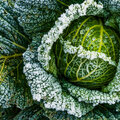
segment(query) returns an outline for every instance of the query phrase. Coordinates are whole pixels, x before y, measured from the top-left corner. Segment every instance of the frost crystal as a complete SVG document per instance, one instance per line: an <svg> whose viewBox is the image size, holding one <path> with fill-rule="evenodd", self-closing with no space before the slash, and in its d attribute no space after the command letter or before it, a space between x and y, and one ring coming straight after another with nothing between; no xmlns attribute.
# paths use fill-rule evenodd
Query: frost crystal
<svg viewBox="0 0 120 120"><path fill-rule="evenodd" d="M88 60L92 60L96 58L100 58L104 60L105 61L109 62L109 64L116 66L117 65L115 61L111 60L111 57L107 57L106 54L93 51L92 52L88 51L87 51L80 45L77 47L72 46L70 42L66 42L63 44L64 48L64 52L67 53L73 54L77 53L77 56L83 58L87 58Z"/></svg>

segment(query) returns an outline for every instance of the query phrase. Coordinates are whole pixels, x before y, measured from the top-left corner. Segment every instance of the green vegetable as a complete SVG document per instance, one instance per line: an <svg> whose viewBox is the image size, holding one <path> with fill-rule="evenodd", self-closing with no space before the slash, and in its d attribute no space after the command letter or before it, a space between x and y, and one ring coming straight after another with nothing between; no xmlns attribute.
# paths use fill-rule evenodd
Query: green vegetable
<svg viewBox="0 0 120 120"><path fill-rule="evenodd" d="M81 85L88 88L95 89L93 88L98 88L104 85L109 83L113 78L116 72L116 67L118 62L119 54L119 41L118 43L119 38L113 29L110 28L105 26L102 20L102 18L94 17L90 16L92 17L84 17L72 22L69 27L64 30L64 33L53 47L54 48L57 67L59 71L58 73L62 76L63 76L69 81L74 83L78 85ZM72 48L73 48L78 52L72 53L72 52Z"/></svg>
<svg viewBox="0 0 120 120"><path fill-rule="evenodd" d="M119 41L120 24L119 20L120 10L120 0L44 0L1 0L0 3L0 120L7 120L11 119L16 120L26 119L47 120L120 120L120 64ZM78 76L79 81L76 81Z"/></svg>
<svg viewBox="0 0 120 120"><path fill-rule="evenodd" d="M27 50L24 56L25 62L25 67L24 72L28 78L27 79L31 84L32 79L35 81L36 85L34 83L30 86L32 90L32 94L35 100L40 101L40 99L44 99L44 104L46 108L54 109L58 110L67 111L67 113L75 116L80 118L82 116L86 114L83 110L88 113L88 111L92 111L93 108L98 105L107 103L108 105L114 104L120 101L119 89L120 83L119 85L120 75L120 60L118 52L118 46L116 45L114 50L110 51L113 48L109 48L110 47L115 45L113 44L119 44L117 35L119 30L117 28L115 33L113 29L103 26L106 19L103 15L107 15L101 3L97 4L96 2L92 1L86 1L81 4L70 5L66 12L61 15L55 23L55 26L51 28L51 29L47 34L43 35L40 46L38 48L38 59L40 63L35 62L36 64L30 62L26 60L26 55L31 52ZM62 62L60 63L61 67L58 67L57 62L57 57L59 57L60 50L59 52L60 45L62 45L61 49L62 47L60 58L66 58L65 54L70 54L68 60L72 58L70 56L77 54L78 57L85 58L89 60L100 59L100 63L103 59L103 62L109 63L112 67L116 68L116 72L112 80L105 86L101 89L97 90L92 90L73 84L66 80L64 75L60 73L65 72L59 70L63 67L64 69L64 63L66 63L66 59L61 59ZM86 34L85 38L89 40L84 42L84 46L80 45L75 42L71 40L75 35L76 39L79 34L76 37L74 32L68 39L64 39L68 30L68 35L73 29L73 31L80 27L79 21L82 20L83 16L90 16L95 16L99 18L99 16L103 16L102 18L103 22L99 22L102 20L97 20L93 17L92 18L91 22L86 22L86 24L89 23L86 31L86 33L90 33L90 34ZM93 46L93 48L89 48L93 51L88 51L87 48L91 41L91 39L87 38L91 33L91 31L87 31L91 26L98 27L98 28L93 29L94 33L96 31L98 32L94 36L100 39L93 45L97 44L97 49ZM104 36L106 36L107 43L103 43L108 47L110 54L110 56L106 51L106 49L99 43L98 45L99 40L103 39ZM31 79L30 76L31 76L30 71L34 71L33 73L37 73L38 78L33 74ZM105 33L103 37L100 27L108 35L107 37ZM39 88L35 91L35 86L40 84ZM116 54L117 59L113 58L114 54ZM110 37L113 36L113 32L115 39ZM106 68L112 75L110 70ZM82 103L86 103L83 106ZM86 26L82 28L87 28ZM77 42L79 43L81 39ZM112 42L109 41L112 39ZM93 84L90 86L93 87ZM82 37L78 37L78 39L80 38ZM98 51L99 49L100 47L100 51ZM106 67L106 63L105 65L104 67ZM88 18L83 18L86 19ZM58 54L57 52L58 49ZM62 52L63 49L63 54ZM73 62L76 63L78 62ZM72 100L72 105L71 103Z"/></svg>

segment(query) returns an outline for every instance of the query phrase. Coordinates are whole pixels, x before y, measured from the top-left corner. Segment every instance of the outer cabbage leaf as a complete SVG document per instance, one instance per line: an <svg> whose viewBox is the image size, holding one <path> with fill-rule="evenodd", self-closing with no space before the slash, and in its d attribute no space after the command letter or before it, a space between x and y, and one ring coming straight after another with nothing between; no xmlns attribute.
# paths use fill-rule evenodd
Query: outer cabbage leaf
<svg viewBox="0 0 120 120"><path fill-rule="evenodd" d="M32 106L25 109L18 113L19 114L15 117L14 118L13 120L25 120L29 119L30 120L35 120L33 119L38 120L50 120L48 118L43 115L44 114L44 110L42 108L35 104L35 105Z"/></svg>
<svg viewBox="0 0 120 120"><path fill-rule="evenodd" d="M79 120L81 119L74 116L69 114L65 111L61 111L49 110L45 110L45 111L44 115L48 117L49 119L50 120Z"/></svg>
<svg viewBox="0 0 120 120"><path fill-rule="evenodd" d="M119 118L115 115L120 113L116 113L111 111L105 107L103 106L99 106L95 108L95 109L84 116L80 118L82 119L79 120L87 120L85 119L90 120L119 120Z"/></svg>
<svg viewBox="0 0 120 120"><path fill-rule="evenodd" d="M0 106L3 108L7 108L11 106L11 105L15 105L19 108L24 109L24 108L32 105L33 103L32 97L30 92L30 88L28 86L24 75L22 71L22 67L23 67L21 63L21 67L18 68L18 71L14 72L14 71L10 74L14 74L12 76L9 74L6 75L5 79L0 85Z"/></svg>
<svg viewBox="0 0 120 120"><path fill-rule="evenodd" d="M108 18L106 22L106 26L107 25L114 28L120 32L120 1L118 0L98 0L101 1L103 3L104 7L105 10L109 11L109 15L106 17Z"/></svg>
<svg viewBox="0 0 120 120"><path fill-rule="evenodd" d="M103 3L104 7L104 9L106 9L112 13L120 13L120 1L118 0L97 0Z"/></svg>
<svg viewBox="0 0 120 120"><path fill-rule="evenodd" d="M100 105L96 107L91 111L85 115L80 118L78 118L74 116L72 116L66 113L67 112L59 111L60 112L50 111L50 110L46 112L45 112L50 120L119 120L120 113L118 112L116 112L112 110L110 110L106 107L102 105Z"/></svg>
<svg viewBox="0 0 120 120"><path fill-rule="evenodd" d="M0 44L1 42L0 46L0 50L1 48L0 54L5 55L9 55L14 54L16 53L25 51L29 40L27 37L25 37L22 31L22 28L20 27L15 19L7 10L10 10L5 8L10 8L6 5L9 5L5 2L2 3L0 3Z"/></svg>
<svg viewBox="0 0 120 120"><path fill-rule="evenodd" d="M10 107L12 105L10 104L15 104L22 109L27 106L31 105L33 101L32 98L29 87L28 86L24 75L22 71L23 67L22 54L26 49L29 42L29 40L24 34L22 31L22 29L18 24L18 23L14 17L13 12L12 10L11 12L11 7L9 7L8 2L2 1L0 1L0 106L2 106L4 108Z"/></svg>
<svg viewBox="0 0 120 120"><path fill-rule="evenodd" d="M36 33L43 33L48 31L54 24L54 22L58 16L59 16L61 12L60 13L60 9L56 1L57 0L36 0L38 1L34 0L17 0L14 6L15 7L15 11L19 14L18 20L20 25L24 28L25 33L29 35L30 36L36 36Z"/></svg>
<svg viewBox="0 0 120 120"><path fill-rule="evenodd" d="M110 107L107 105L100 105L96 107L88 113L80 118L67 114L67 112L65 111L56 111L51 109L47 109L43 107L42 103L41 102L39 107L37 104L34 104L34 105L23 110L17 114L17 116L14 115L19 111L17 109L13 107L13 108L9 109L12 111L12 109L16 109L18 111L14 114L10 115L11 116L15 116L14 119L15 120L28 119L32 120L33 119L39 120L40 119L45 120L43 119L48 120L119 120L120 114L120 113L115 111L114 107ZM2 116L5 117L5 116L6 115Z"/></svg>

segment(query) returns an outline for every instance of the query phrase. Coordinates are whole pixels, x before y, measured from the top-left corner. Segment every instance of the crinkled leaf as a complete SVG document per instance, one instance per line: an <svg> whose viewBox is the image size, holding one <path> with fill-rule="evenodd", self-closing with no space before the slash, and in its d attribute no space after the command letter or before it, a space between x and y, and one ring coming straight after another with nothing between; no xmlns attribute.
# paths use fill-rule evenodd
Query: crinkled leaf
<svg viewBox="0 0 120 120"><path fill-rule="evenodd" d="M44 111L44 110L37 105L33 105L33 106L27 108L23 110L15 117L14 118L13 120L27 120L27 119L31 120L35 119L36 120L50 120L48 118L43 115Z"/></svg>
<svg viewBox="0 0 120 120"><path fill-rule="evenodd" d="M15 11L20 14L19 15L18 19L19 23L22 27L23 27L25 32L30 36L36 36L36 33L41 33L39 32L43 33L48 31L54 24L54 22L59 15L60 15L60 11L58 6L56 0L36 0L38 1L34 0L17 0L15 4Z"/></svg>
<svg viewBox="0 0 120 120"><path fill-rule="evenodd" d="M29 42L29 40L24 34L22 31L22 29L18 24L18 23L11 12L9 12L11 9L8 4L8 2L3 1L1 2L0 3L0 106L2 106L4 108L10 107L12 103L13 104L16 104L19 108L24 109L24 107L31 105L33 101L32 98L29 87L28 86L24 75L22 71L23 67L22 53L25 51Z"/></svg>
<svg viewBox="0 0 120 120"><path fill-rule="evenodd" d="M103 3L104 7L104 9L106 9L110 11L112 13L120 13L120 1L118 0L97 0Z"/></svg>
<svg viewBox="0 0 120 120"><path fill-rule="evenodd" d="M96 107L95 109L84 116L80 118L82 119L79 120L87 120L85 119L90 120L119 120L117 116L116 118L116 113L111 112L110 110L103 106L98 106L100 107Z"/></svg>

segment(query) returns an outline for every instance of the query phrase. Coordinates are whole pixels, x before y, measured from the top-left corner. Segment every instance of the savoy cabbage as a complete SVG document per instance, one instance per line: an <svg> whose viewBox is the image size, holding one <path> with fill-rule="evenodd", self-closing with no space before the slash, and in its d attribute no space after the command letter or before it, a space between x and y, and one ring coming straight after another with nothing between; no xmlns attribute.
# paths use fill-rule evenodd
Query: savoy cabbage
<svg viewBox="0 0 120 120"><path fill-rule="evenodd" d="M120 120L120 43L120 39L119 35L120 31L120 0L44 0L1 0L0 3L0 119L5 120L13 119L14 120L25 120L29 119L32 120L36 119L37 120Z"/></svg>

